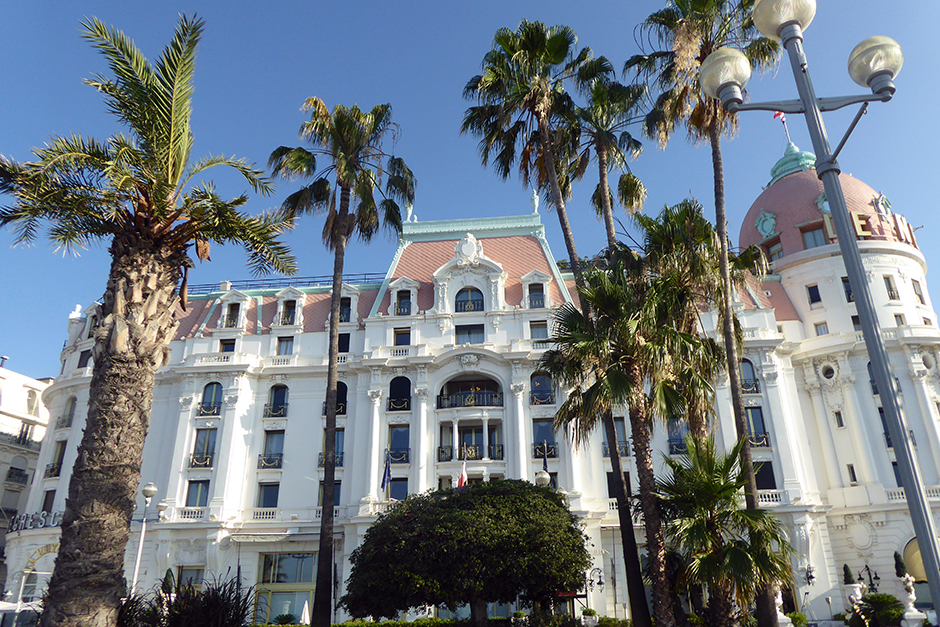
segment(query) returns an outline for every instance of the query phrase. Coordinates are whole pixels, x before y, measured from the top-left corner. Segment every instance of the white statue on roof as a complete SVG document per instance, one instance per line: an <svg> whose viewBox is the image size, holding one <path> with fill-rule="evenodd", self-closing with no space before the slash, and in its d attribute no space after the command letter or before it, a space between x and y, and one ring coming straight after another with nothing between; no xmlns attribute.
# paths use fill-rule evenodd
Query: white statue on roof
<svg viewBox="0 0 940 627"><path fill-rule="evenodd" d="M533 208L533 214L537 214L538 212L539 199L537 191L533 188L531 198L531 204Z"/></svg>

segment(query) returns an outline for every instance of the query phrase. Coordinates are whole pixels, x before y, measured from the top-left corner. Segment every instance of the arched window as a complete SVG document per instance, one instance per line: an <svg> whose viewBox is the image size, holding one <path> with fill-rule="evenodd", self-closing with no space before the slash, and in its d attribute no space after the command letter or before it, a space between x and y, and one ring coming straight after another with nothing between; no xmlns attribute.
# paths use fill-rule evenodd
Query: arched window
<svg viewBox="0 0 940 627"><path fill-rule="evenodd" d="M27 413L32 416L38 416L39 410L39 396L35 390L28 390L27 395Z"/></svg>
<svg viewBox="0 0 940 627"><path fill-rule="evenodd" d="M550 376L542 372L536 372L531 375L530 380L530 405L537 405L554 404L555 400L554 388L552 380Z"/></svg>
<svg viewBox="0 0 940 627"><path fill-rule="evenodd" d="M760 392L760 388L755 369L752 363L748 359L743 359L740 364L741 389L743 393L755 394Z"/></svg>
<svg viewBox="0 0 940 627"><path fill-rule="evenodd" d="M57 418L55 426L56 429L62 429L71 427L76 409L77 399L73 395L67 399L62 415Z"/></svg>
<svg viewBox="0 0 940 627"><path fill-rule="evenodd" d="M16 483L22 485L27 485L29 477L27 473L28 463L25 457L17 456L12 459L6 477L6 481ZM12 508L16 509L16 501L19 497L19 493L16 494Z"/></svg>
<svg viewBox="0 0 940 627"><path fill-rule="evenodd" d="M460 290L456 295L455 312L470 312L483 311L484 303L484 298L482 293L479 289L471 287L467 287Z"/></svg>
<svg viewBox="0 0 940 627"><path fill-rule="evenodd" d="M220 416L222 397L222 387L220 383L216 382L211 382L204 387L202 401L198 410L198 415Z"/></svg>
<svg viewBox="0 0 940 627"><path fill-rule="evenodd" d="M278 384L271 387L269 394L268 402L265 406L264 411L264 417L286 417L288 408L288 387L282 384Z"/></svg>
<svg viewBox="0 0 940 627"><path fill-rule="evenodd" d="M337 383L337 415L347 415L347 401L348 389L346 384L341 381Z"/></svg>
<svg viewBox="0 0 940 627"><path fill-rule="evenodd" d="M391 380L389 388L388 407L388 411L409 411L411 408L411 381L406 377L399 376Z"/></svg>
<svg viewBox="0 0 940 627"><path fill-rule="evenodd" d="M457 378L449 381L442 387L437 400L437 409L443 409L457 407L482 406L503 406L503 397L499 383L491 379L484 378L479 375L465 375L466 378Z"/></svg>

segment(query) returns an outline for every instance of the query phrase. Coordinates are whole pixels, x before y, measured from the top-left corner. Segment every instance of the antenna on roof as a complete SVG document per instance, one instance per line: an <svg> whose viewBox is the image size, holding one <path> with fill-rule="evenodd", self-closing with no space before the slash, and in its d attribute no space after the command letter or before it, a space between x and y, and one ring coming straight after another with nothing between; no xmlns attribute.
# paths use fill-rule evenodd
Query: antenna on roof
<svg viewBox="0 0 940 627"><path fill-rule="evenodd" d="M8 356L0 356L0 368L3 368L6 361L10 359L9 358Z"/></svg>
<svg viewBox="0 0 940 627"><path fill-rule="evenodd" d="M783 125L786 135L788 143L792 141L789 134L788 128L786 122L786 117L784 113L780 111L776 111L774 114L774 119L779 119Z"/></svg>

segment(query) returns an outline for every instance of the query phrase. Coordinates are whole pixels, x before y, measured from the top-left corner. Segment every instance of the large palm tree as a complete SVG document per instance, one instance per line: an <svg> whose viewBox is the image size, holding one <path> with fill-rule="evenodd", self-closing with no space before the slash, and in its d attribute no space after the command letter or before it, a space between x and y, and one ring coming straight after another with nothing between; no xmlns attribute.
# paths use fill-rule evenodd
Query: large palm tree
<svg viewBox="0 0 940 627"><path fill-rule="evenodd" d="M281 207L290 216L325 211L326 217L323 233L324 243L334 254L329 340L321 522L319 540L319 554L312 622L315 627L329 627L331 619L333 532L333 513L335 504L336 422L340 311L344 262L348 240L355 234L367 243L383 226L396 234L401 232L401 212L398 202L412 203L415 195L415 177L402 160L383 151L383 143L391 134L393 140L397 135L397 127L392 121L392 110L389 104L377 105L370 112L337 104L331 112L322 100L314 97L306 100L302 110L310 112L310 120L302 125L300 135L312 144L312 149L280 147L272 153L269 163L275 173L287 177L312 178L312 182L288 197ZM318 171L315 159L318 155L329 160L328 165ZM336 205L336 187L340 196L338 209ZM335 187L331 189L330 177L334 179ZM384 191L380 184L385 177Z"/></svg>
<svg viewBox="0 0 940 627"><path fill-rule="evenodd" d="M657 482L658 494L667 522L666 535L686 561L686 576L689 583L708 587L707 624L711 627L734 627L738 611L747 612L758 588L789 578L791 550L783 524L767 510L741 508L740 493L748 480L740 462L741 440L726 454L719 452L713 438L700 439L689 436L686 440L687 452L684 456L664 459L670 473Z"/></svg>
<svg viewBox="0 0 940 627"><path fill-rule="evenodd" d="M492 162L500 177L508 178L518 161L522 182L527 186L535 177L538 189L547 189L558 216L571 267L577 282L581 283L581 267L565 206L565 198L559 182L556 159L560 117L572 115L573 103L565 88L566 84L585 85L595 78L612 75L612 67L605 57L593 58L591 48L577 49L577 35L567 26L546 27L543 23L523 20L515 32L507 28L499 29L494 37L492 50L485 55L482 74L472 77L464 89L464 97L481 103L466 110L460 131L480 138L479 148L483 165Z"/></svg>
<svg viewBox="0 0 940 627"><path fill-rule="evenodd" d="M638 41L657 49L629 58L624 66L624 72L654 85L661 91L646 118L645 127L647 134L665 145L678 124L685 124L689 138L695 141L707 140L711 146L716 220L720 249L719 265L723 282L721 303L723 340L725 345L734 417L738 438L746 440L748 432L741 390L731 301L732 286L728 258L728 243L721 141L722 135L733 133L737 124L736 116L723 110L719 102L704 93L698 79L698 68L709 54L720 47L731 46L742 49L756 68L768 68L775 62L780 48L776 42L759 36L751 18L753 0L671 0L665 8L650 15L639 26ZM749 445L746 441L741 450L742 464L749 477L745 492L748 507L757 508L756 480ZM772 592L768 589L760 594L758 600L758 619L762 624L777 625Z"/></svg>
<svg viewBox="0 0 940 627"><path fill-rule="evenodd" d="M176 328L177 285L191 262L187 254L193 244L198 258L208 260L209 243L239 243L246 247L253 270L294 272L294 260L275 237L290 224L279 215L252 217L238 211L248 198L221 199L209 182L193 186L192 179L210 167L223 164L237 169L256 192L270 193L270 181L246 162L216 155L190 163L193 137L190 126L194 63L204 21L183 15L172 40L155 63L149 62L126 36L94 19L83 22L83 36L106 57L113 78L98 75L85 82L102 92L108 108L129 130L102 141L77 135L52 138L45 147L34 149L34 161L22 163L0 157L0 191L11 194L14 202L0 211L0 224L13 227L19 242L33 241L48 222L50 240L67 251L95 241L108 241L112 260L95 337L88 417L69 485L59 549L42 616L42 625L115 625L121 596L125 594L124 555L140 477L141 457L150 414L156 369L168 361L168 345Z"/></svg>

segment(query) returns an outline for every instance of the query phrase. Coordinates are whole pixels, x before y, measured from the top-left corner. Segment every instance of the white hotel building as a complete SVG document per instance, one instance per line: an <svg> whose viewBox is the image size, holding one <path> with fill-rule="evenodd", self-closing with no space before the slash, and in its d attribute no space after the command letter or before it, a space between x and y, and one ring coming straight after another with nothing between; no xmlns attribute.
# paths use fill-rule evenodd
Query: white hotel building
<svg viewBox="0 0 940 627"><path fill-rule="evenodd" d="M584 602L603 614L624 617L625 585L617 517L608 489L609 460L602 432L577 451L550 424L564 392L536 370L550 332L553 308L572 299L574 281L559 272L537 213L512 217L406 223L399 248L385 274L347 278L342 303L335 565L335 598L343 594L349 556L375 518L394 498L454 484L465 456L470 481L532 477L541 469L543 445L554 481L584 523L605 585L590 587ZM155 483L166 508L158 517L152 506L141 566L141 585L151 587L171 568L186 577L241 576L265 602L260 620L289 612L299 618L305 601L311 602L319 523L330 281L283 280L227 283L192 295L172 346L172 360L158 374L141 478ZM813 157L791 146L773 169L771 183L755 202L742 225L739 245L760 244L772 259L773 274L738 291L735 308L745 331L743 382L763 505L773 510L787 526L797 551L791 597L809 616L823 619L843 609L842 564L880 574L880 590L904 597L893 570L893 552L901 552L916 575L916 546L904 494L895 476L895 454L879 417L880 397L870 382L866 352ZM905 221L878 192L853 177L841 175L906 418L933 506L940 502L940 330L926 290L926 261ZM53 415L62 415L73 401L80 408L71 424L57 422L45 438L38 464L45 470L7 542L7 590L16 589L25 571L42 588L44 573L51 570L69 474L80 438L90 379L88 332L97 311L95 304L70 322L62 375L43 395ZM717 433L726 444L735 439L727 381L717 381ZM678 430L661 426L654 442L665 455L680 450ZM134 523L127 558L128 581L133 570L140 526ZM379 490L386 448L392 458L390 487ZM705 330L714 334L715 315L704 315Z"/></svg>

